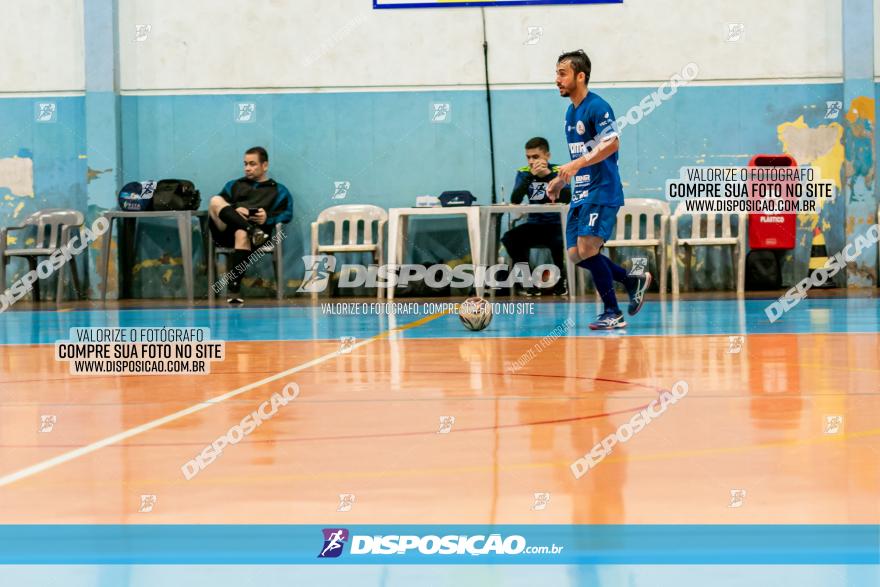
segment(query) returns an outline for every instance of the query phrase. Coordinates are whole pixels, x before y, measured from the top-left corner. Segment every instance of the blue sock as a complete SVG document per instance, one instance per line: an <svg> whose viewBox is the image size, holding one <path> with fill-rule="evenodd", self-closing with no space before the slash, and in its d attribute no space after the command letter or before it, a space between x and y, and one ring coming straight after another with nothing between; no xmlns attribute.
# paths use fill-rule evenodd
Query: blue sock
<svg viewBox="0 0 880 587"><path fill-rule="evenodd" d="M610 268L605 262L602 255L595 255L576 264L590 271L598 292L603 301L606 311L620 312L613 284L612 272Z"/></svg>
<svg viewBox="0 0 880 587"><path fill-rule="evenodd" d="M608 266L614 280L615 281L623 283L627 283L629 278L627 271L622 267L614 263L610 258L603 255L599 255L604 261L607 266Z"/></svg>

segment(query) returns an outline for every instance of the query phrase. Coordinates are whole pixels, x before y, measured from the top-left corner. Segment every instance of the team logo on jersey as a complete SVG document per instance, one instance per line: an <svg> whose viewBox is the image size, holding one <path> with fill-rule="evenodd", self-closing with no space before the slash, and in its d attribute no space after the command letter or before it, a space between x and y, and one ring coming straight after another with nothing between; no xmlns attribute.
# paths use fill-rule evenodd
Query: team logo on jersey
<svg viewBox="0 0 880 587"><path fill-rule="evenodd" d="M349 530L344 528L326 528L322 530L324 538L323 547L317 558L337 558L342 554L344 545L349 540Z"/></svg>
<svg viewBox="0 0 880 587"><path fill-rule="evenodd" d="M546 195L546 191L548 184L545 182L532 182L532 193L529 199L533 201L540 201L544 199Z"/></svg>
<svg viewBox="0 0 880 587"><path fill-rule="evenodd" d="M580 135L584 135L586 131L585 125L584 125L583 121L578 120L576 124L576 132Z"/></svg>

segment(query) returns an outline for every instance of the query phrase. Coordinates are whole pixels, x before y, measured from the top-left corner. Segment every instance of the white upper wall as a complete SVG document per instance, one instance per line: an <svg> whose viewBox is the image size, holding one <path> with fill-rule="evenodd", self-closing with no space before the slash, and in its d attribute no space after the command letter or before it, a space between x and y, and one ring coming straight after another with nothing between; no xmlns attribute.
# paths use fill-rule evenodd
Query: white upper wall
<svg viewBox="0 0 880 587"><path fill-rule="evenodd" d="M83 0L0 0L0 93L23 92L84 91L84 78Z"/></svg>
<svg viewBox="0 0 880 587"><path fill-rule="evenodd" d="M120 0L122 87L127 90L214 88L279 88L479 85L483 83L481 11L477 8L373 10L371 0L289 0L225 5L215 0L154 0L147 2ZM700 79L727 80L829 78L841 77L841 0L698 0L625 0L623 4L486 8L492 84L552 84L555 59L562 50L583 47L594 60L594 82L640 82L666 79L692 60L700 66ZM728 23L743 23L745 32L739 42L727 42ZM134 41L135 24L151 24L152 32L145 42ZM543 36L537 44L526 44L528 26L543 26Z"/></svg>
<svg viewBox="0 0 880 587"><path fill-rule="evenodd" d="M121 81L124 90L218 89L477 86L483 83L481 10L477 9L372 10L372 0L266 0L247 4L222 0L119 0ZM700 80L835 78L841 77L841 0L691 0L625 0L623 4L486 8L492 85L551 84L556 56L564 50L583 47L594 61L594 83L649 82L666 79L690 60L700 65ZM0 0L0 92L82 91L84 85L83 0ZM743 38L737 42L727 42L727 23L744 23ZM534 44L526 44L528 26L542 26L541 40ZM136 40L135 25L148 24L152 28L144 41ZM874 0L876 30L880 30L880 0ZM876 72L880 75L880 41L874 47Z"/></svg>
<svg viewBox="0 0 880 587"><path fill-rule="evenodd" d="M564 51L583 48L593 61L592 81L599 83L664 81L690 61L699 65L699 80L744 80L765 79L838 78L842 76L841 24L841 0L624 0L623 4L494 9L490 12L489 31L491 55L490 68L492 84L515 84L553 81L556 57ZM543 26L541 40L533 45L524 44L529 26ZM728 42L728 24L743 24L743 33L738 41Z"/></svg>
<svg viewBox="0 0 880 587"><path fill-rule="evenodd" d="M217 88L258 88L459 85L483 82L481 11L470 9L406 10L372 10L372 0L278 0L244 3L210 0L154 0L147 2L120 0L122 89ZM151 24L150 38L142 42L134 42L135 24Z"/></svg>

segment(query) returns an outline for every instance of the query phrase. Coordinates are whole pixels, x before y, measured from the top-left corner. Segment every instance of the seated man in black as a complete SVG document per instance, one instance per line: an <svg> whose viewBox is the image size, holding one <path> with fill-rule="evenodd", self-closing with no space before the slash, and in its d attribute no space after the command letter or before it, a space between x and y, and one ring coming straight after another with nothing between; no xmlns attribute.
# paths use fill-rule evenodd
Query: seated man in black
<svg viewBox="0 0 880 587"><path fill-rule="evenodd" d="M560 215L556 213L530 213L526 222L522 223L505 233L501 240L511 258L512 264L524 262L528 263L530 248L545 247L549 249L554 263L560 270L560 275L564 275L564 259ZM550 163L549 143L543 137L534 137L525 144L525 152L528 165L518 170L513 191L511 195L511 203L518 204L527 196L529 205L552 204L547 195L548 183L557 176L558 166ZM554 295L567 295L566 279L562 276L552 291ZM556 203L569 203L571 198L570 186L564 186ZM523 293L534 296L540 290L533 288Z"/></svg>
<svg viewBox="0 0 880 587"><path fill-rule="evenodd" d="M220 194L211 198L209 209L211 219L210 228L215 242L220 246L234 248L229 271L229 284L227 288L227 302L233 304L243 304L240 292L241 281L251 250L262 246L267 240L275 224L289 222L292 218L293 201L290 193L285 186L267 177L269 164L267 151L262 147L252 147L244 153L244 177L230 181L226 184Z"/></svg>

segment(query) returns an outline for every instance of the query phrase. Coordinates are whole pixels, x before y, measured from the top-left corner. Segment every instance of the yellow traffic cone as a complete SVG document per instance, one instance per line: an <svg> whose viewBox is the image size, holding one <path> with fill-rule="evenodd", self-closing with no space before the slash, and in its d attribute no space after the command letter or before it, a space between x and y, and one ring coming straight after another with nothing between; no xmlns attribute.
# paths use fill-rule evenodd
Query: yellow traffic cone
<svg viewBox="0 0 880 587"><path fill-rule="evenodd" d="M823 267L828 260L828 256L824 236L818 224L814 230L810 257L809 261L808 276L815 270ZM836 287L830 278L820 287Z"/></svg>

